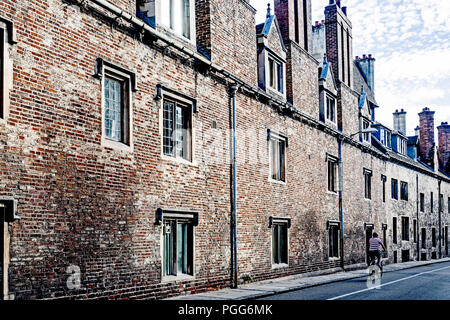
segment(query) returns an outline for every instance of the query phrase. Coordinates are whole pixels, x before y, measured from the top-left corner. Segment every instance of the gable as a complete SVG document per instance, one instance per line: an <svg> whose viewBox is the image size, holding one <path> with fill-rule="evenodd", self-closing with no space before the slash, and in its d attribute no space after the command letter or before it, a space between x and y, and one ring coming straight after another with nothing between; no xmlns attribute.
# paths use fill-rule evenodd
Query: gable
<svg viewBox="0 0 450 320"><path fill-rule="evenodd" d="M270 20L272 20L270 24L267 36L267 46L273 51L280 56L284 58L285 54L285 49L282 37L281 38L281 33L275 16L271 16Z"/></svg>

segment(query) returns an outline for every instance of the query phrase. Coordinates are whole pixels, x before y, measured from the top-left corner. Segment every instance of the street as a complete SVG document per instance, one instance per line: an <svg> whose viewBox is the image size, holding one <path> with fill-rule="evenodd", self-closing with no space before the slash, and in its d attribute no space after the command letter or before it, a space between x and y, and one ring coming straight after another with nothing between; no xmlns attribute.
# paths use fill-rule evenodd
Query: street
<svg viewBox="0 0 450 320"><path fill-rule="evenodd" d="M363 277L319 286L266 297L259 300L450 300L450 262L436 264L391 272L383 274L381 281L378 285L378 289L372 285L368 285L367 277Z"/></svg>

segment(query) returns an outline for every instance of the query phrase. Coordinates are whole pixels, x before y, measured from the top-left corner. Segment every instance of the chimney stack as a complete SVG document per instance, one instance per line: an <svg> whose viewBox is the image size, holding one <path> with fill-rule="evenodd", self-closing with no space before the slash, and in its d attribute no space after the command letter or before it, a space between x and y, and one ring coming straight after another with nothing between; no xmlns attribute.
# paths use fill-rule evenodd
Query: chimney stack
<svg viewBox="0 0 450 320"><path fill-rule="evenodd" d="M439 166L441 170L450 175L450 126L448 122L444 122L438 127L439 153Z"/></svg>
<svg viewBox="0 0 450 320"><path fill-rule="evenodd" d="M434 116L435 112L430 110L429 108L424 108L420 114L419 112L420 122L420 138L419 151L420 159L425 163L431 167L434 167L434 151L435 147L434 124Z"/></svg>
<svg viewBox="0 0 450 320"><path fill-rule="evenodd" d="M375 93L374 74L375 76L374 68L374 64L376 60L371 54L368 55L364 54L362 58L358 59L356 59L357 61L356 62L364 73L368 82L368 85L371 89L373 93Z"/></svg>
<svg viewBox="0 0 450 320"><path fill-rule="evenodd" d="M302 48L311 53L313 48L312 40L312 30L311 26L313 25L312 16L312 9L311 0L302 1L282 0L274 0L274 10L284 42L287 43L290 41L296 42Z"/></svg>
<svg viewBox="0 0 450 320"><path fill-rule="evenodd" d="M395 110L397 111L393 113L394 125L394 130L396 130L400 132L404 135L406 135L406 111L403 110L405 109L401 109L401 111Z"/></svg>
<svg viewBox="0 0 450 320"><path fill-rule="evenodd" d="M352 24L344 11L345 9L341 8L341 1L330 0L329 5L325 9L326 42L326 50L328 58L332 65L333 73L339 86L342 83L353 89L353 47Z"/></svg>

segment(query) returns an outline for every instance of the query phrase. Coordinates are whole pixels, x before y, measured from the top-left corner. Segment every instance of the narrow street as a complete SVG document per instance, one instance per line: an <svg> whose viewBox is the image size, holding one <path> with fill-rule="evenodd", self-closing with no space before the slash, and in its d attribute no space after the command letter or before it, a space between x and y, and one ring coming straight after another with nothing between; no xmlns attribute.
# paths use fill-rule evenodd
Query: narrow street
<svg viewBox="0 0 450 320"><path fill-rule="evenodd" d="M377 290L373 285L368 287L367 277L363 277L319 286L291 292L274 295L260 300L450 300L450 262L444 263L436 264L409 269L386 273L383 276Z"/></svg>

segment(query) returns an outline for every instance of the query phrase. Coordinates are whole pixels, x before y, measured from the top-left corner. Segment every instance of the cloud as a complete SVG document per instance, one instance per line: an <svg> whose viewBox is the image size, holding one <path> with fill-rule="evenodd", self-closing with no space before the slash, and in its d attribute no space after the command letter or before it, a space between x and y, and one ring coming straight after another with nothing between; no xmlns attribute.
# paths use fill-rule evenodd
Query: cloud
<svg viewBox="0 0 450 320"><path fill-rule="evenodd" d="M436 111L436 119L450 122L450 107L448 103L450 99L450 65L448 61L450 54L450 1L432 0L341 0L342 5L348 7L347 11L353 26L353 37L354 55L371 54L377 59L375 66L375 86L377 100L381 106L377 113L378 121L386 120L392 123L392 112L402 107L411 109L417 115L408 117L409 127L414 128L418 122L417 114L424 106L433 107ZM329 4L329 0L312 0L313 23L324 19L324 8ZM249 1L259 11L257 15L257 22L263 22L265 15L268 1L254 0ZM270 1L272 9L274 1Z"/></svg>

